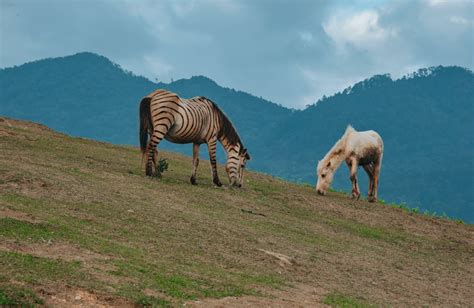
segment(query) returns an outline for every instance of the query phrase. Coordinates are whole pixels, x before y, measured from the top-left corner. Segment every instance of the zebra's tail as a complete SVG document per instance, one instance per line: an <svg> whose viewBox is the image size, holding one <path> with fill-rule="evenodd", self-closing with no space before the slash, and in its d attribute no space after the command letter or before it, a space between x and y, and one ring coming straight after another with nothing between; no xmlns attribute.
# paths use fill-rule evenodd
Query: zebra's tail
<svg viewBox="0 0 474 308"><path fill-rule="evenodd" d="M139 131L140 145L142 153L145 153L147 149L148 133L149 131L153 131L153 125L151 120L150 105L151 99L150 97L146 97L144 98L143 98L140 104L140 126Z"/></svg>

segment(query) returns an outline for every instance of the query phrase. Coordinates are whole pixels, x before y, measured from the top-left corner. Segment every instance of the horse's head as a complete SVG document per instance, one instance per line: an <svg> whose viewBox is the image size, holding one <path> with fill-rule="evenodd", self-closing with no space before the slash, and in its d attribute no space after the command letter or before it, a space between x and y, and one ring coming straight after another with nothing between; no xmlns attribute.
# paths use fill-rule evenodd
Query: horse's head
<svg viewBox="0 0 474 308"><path fill-rule="evenodd" d="M237 187L241 187L243 184L244 175L244 171L246 164L247 160L251 159L247 149L242 148L237 155L229 155L226 165L226 171L228 175L231 186Z"/></svg>
<svg viewBox="0 0 474 308"><path fill-rule="evenodd" d="M317 182L316 187L317 193L321 195L325 195L327 192L333 179L334 174L334 170L332 165L331 160L325 160L321 161L318 161L317 170Z"/></svg>

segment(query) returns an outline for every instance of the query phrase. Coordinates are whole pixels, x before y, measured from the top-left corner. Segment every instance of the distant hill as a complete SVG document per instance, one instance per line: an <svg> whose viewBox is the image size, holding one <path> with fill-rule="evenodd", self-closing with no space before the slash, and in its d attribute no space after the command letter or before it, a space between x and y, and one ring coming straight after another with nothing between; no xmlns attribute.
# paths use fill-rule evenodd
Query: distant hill
<svg viewBox="0 0 474 308"><path fill-rule="evenodd" d="M473 283L474 226L449 220L420 215L402 209L362 201L354 202L347 195L331 192L325 196L314 194L314 188L247 171L245 185L240 189L212 186L209 161L202 161L198 173L198 186L188 182L192 164L191 158L162 150L171 167L160 180L144 177L137 160L139 149L67 136L35 123L0 117L0 307L58 306L107 307L153 306L158 307L300 307L328 305L332 307L468 307L474 302ZM218 165L219 173L224 174L223 165Z"/></svg>
<svg viewBox="0 0 474 308"><path fill-rule="evenodd" d="M155 83L126 71L104 57L89 53L81 53L67 57L41 60L14 67L0 70L0 114L17 118L37 121L69 134L122 144L137 144L138 103L142 97L157 88L169 89L184 97L207 96L216 102L232 119L252 156L250 168L293 180L314 183L316 163L342 134L347 124L351 123L357 130L374 129L381 134L385 142L385 153L381 179L380 196L387 201L400 202L474 222L473 167L474 150L472 133L473 128L474 75L471 71L457 67L439 67L421 70L399 80L393 80L387 75L374 76L330 97L325 98L301 111L292 110L243 92L221 87L209 78L198 76L169 83ZM349 190L347 170L343 166L336 176L334 188ZM191 155L190 145L173 145L165 142L163 148ZM366 177L361 169L362 190L366 190ZM206 157L206 150L202 149L201 156ZM223 153L218 156L223 162Z"/></svg>
<svg viewBox="0 0 474 308"><path fill-rule="evenodd" d="M474 188L473 184L474 160L474 114L473 110L474 98L474 76L471 71L457 67L437 67L420 71L396 81L385 75L374 76L301 111L297 111L280 124L281 144L272 150L282 149L282 157L291 162L298 162L291 164L279 164L280 168L271 169L271 173L299 181L313 181L314 175L307 170L313 171L317 162L343 133L346 125L350 123L358 130L374 129L380 133L384 140L385 151L382 170L380 191L383 199L398 202L407 202L413 207L417 206L437 212L460 217L472 222L474 221ZM349 190L348 172L345 166L344 171L339 173L335 183L335 187ZM361 169L362 178L366 180L366 176Z"/></svg>

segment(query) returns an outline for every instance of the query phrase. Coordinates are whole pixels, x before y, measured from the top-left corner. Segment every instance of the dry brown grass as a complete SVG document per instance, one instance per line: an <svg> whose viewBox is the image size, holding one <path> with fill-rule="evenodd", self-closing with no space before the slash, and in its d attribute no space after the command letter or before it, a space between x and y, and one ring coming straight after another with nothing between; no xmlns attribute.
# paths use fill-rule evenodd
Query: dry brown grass
<svg viewBox="0 0 474 308"><path fill-rule="evenodd" d="M32 290L41 301L55 305L64 300L73 305L96 299L98 304L131 304L178 305L185 302L196 305L239 306L248 304L301 306L330 304L334 294L343 294L338 298L363 305L468 306L474 302L472 287L474 283L474 228L447 220L424 217L381 205L351 200L343 194L331 193L326 197L317 196L311 187L293 184L261 174L249 172L244 189L216 188L211 183L209 163L202 161L198 173L198 186L190 186L191 160L180 155L160 152L169 161L169 169L159 181L145 178L140 168L139 149L68 137L36 124L0 118L0 296L12 301L36 301L34 296L19 296L19 290ZM220 174L223 179L225 172L220 168Z"/></svg>

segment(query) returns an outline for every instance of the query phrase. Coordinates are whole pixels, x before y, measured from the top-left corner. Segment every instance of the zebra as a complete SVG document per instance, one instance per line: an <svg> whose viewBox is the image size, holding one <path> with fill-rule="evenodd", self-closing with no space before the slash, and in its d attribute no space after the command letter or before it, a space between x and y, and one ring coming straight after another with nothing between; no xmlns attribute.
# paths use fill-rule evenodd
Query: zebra
<svg viewBox="0 0 474 308"><path fill-rule="evenodd" d="M140 123L139 134L141 150L146 161L145 176L152 176L156 165L157 150L155 149L163 138L171 142L180 144L193 143L193 167L190 179L191 184L196 185L196 173L199 162L199 149L201 144L207 143L210 159L213 182L216 186L222 186L218 176L216 165L216 145L219 140L227 154L227 161L225 167L231 186L241 187L243 183L243 171L250 156L231 122L213 101L204 97L195 97L188 99L180 98L177 94L161 89L157 89L141 100L139 113Z"/></svg>

